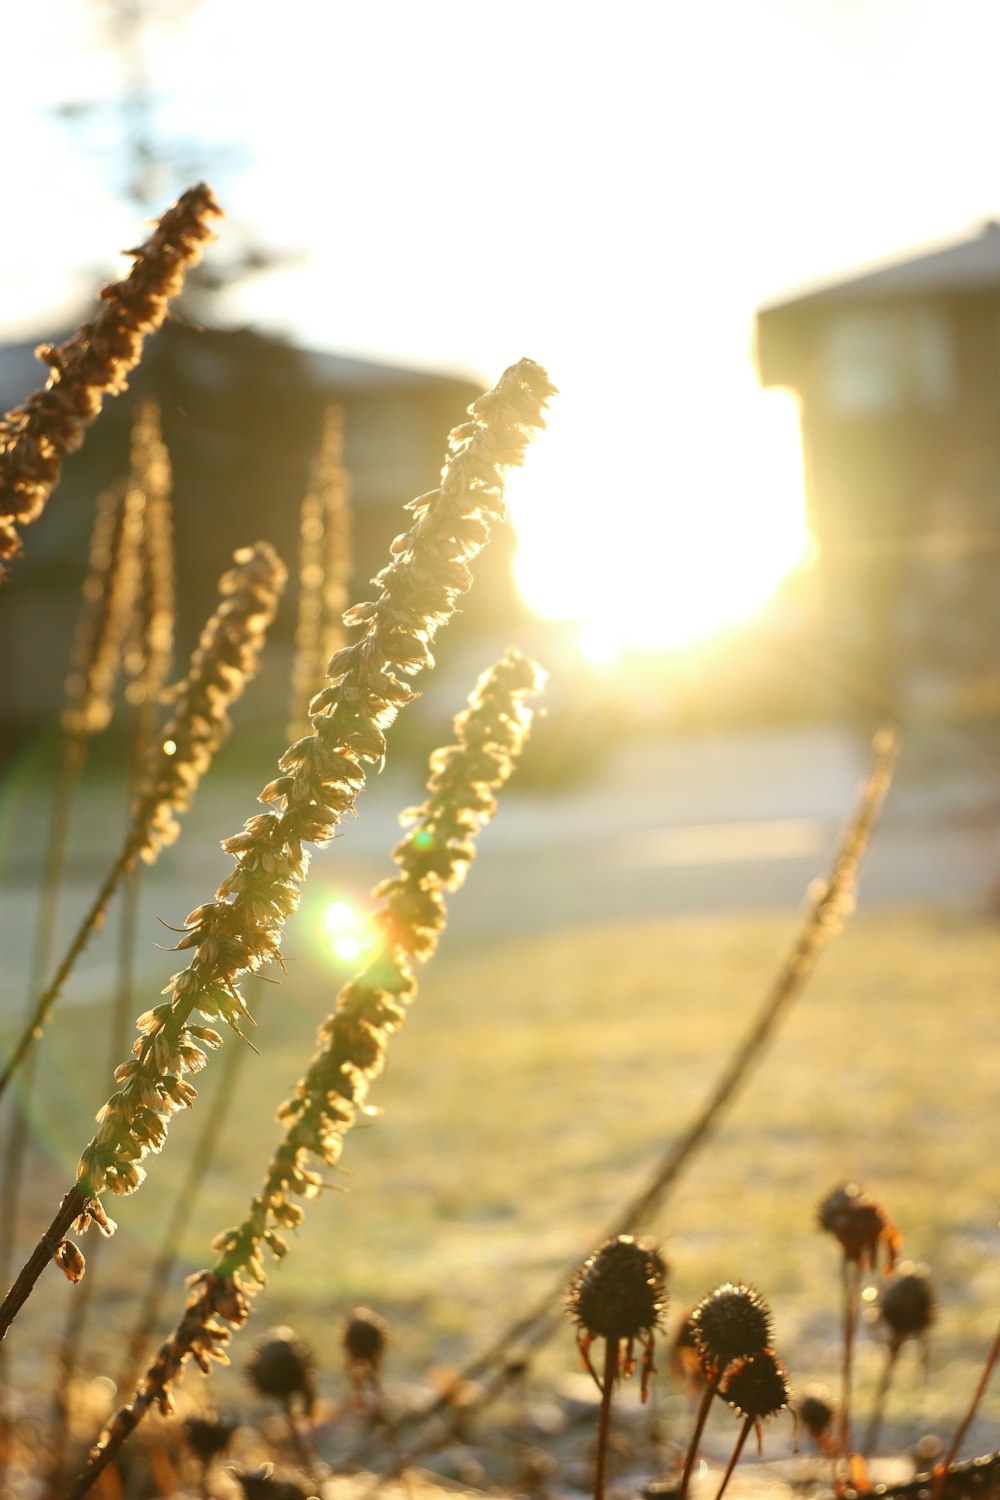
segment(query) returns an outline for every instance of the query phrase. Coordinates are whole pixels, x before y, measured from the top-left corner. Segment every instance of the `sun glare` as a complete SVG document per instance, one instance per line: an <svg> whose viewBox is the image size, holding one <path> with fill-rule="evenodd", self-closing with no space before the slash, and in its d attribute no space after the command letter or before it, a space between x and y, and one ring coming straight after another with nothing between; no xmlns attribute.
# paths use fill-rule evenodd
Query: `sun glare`
<svg viewBox="0 0 1000 1500"><path fill-rule="evenodd" d="M364 914L347 901L337 898L326 907L323 914L323 924L331 952L336 959L345 964L354 963L364 955L371 944L372 938L369 924Z"/></svg>
<svg viewBox="0 0 1000 1500"><path fill-rule="evenodd" d="M750 389L725 402L716 400L703 420L678 416L652 452L624 442L602 452L594 432L571 433L571 419L553 407L550 430L535 443L524 468L509 475L508 494L518 534L517 583L528 606L543 617L578 621L578 648L593 662L613 662L626 649L678 651L757 616L784 577L806 559L810 547L804 508L798 410L791 394Z"/></svg>

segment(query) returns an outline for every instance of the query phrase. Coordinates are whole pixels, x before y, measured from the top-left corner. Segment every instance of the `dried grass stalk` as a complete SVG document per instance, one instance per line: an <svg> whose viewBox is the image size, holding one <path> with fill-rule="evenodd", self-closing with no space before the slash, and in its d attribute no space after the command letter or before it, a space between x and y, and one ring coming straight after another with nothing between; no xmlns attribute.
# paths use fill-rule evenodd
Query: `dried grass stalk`
<svg viewBox="0 0 1000 1500"><path fill-rule="evenodd" d="M309 700L323 676L326 662L346 643L342 617L349 604L348 589L353 569L349 496L351 482L343 465L344 417L342 409L333 405L326 412L320 450L310 470L309 483L300 513L299 596L290 706L289 740L310 733L307 711Z"/></svg>
<svg viewBox="0 0 1000 1500"><path fill-rule="evenodd" d="M60 477L63 457L81 446L86 428L100 412L105 395L119 394L127 385L127 377L141 357L144 337L162 325L169 301L181 291L187 270L200 259L205 243L212 238L211 220L221 213L209 188L202 183L186 192L160 219L152 236L130 254L135 262L127 278L101 288L102 310L61 346L41 345L36 354L51 370L46 384L0 420L0 560L18 557L22 549L18 528L37 520Z"/></svg>
<svg viewBox="0 0 1000 1500"><path fill-rule="evenodd" d="M122 652L138 590L143 515L125 486L101 495L91 540L88 571L82 587L82 608L78 619L71 656L71 670L65 685L65 704L60 721L65 734L72 736L88 736L102 731L112 718L115 686L122 660Z"/></svg>
<svg viewBox="0 0 1000 1500"><path fill-rule="evenodd" d="M189 914L180 948L194 949L190 964L170 979L167 1001L140 1016L134 1055L116 1071L119 1087L99 1113L99 1130L81 1157L76 1182L0 1307L2 1337L71 1223L105 1218L97 1198L105 1186L118 1194L133 1192L142 1181L141 1159L162 1147L170 1114L192 1103L197 1093L183 1075L199 1070L207 1059L199 1041L215 1047L221 1040L215 1032L188 1023L197 1009L208 1019L220 1017L237 1030L248 1013L237 982L279 956L284 919L297 905L308 858L303 843L328 843L365 781L364 763L382 764L386 746L384 734L401 706L416 696L405 680L432 662L428 644L472 582L467 562L489 539L491 522L502 519L504 468L520 463L553 388L541 366L523 359L469 409L470 420L453 431L439 488L409 503L415 522L392 545L392 561L377 576L378 598L351 610L345 623L364 626L360 638L334 656L327 669L330 682L310 704L314 732L290 746L279 762L280 775L266 786L258 799L278 806L249 819L242 832L224 842L236 865L211 901Z"/></svg>
<svg viewBox="0 0 1000 1500"><path fill-rule="evenodd" d="M50 982L34 1004L33 1010L0 1075L0 1097L41 1034L69 974L93 931L101 924L120 880L139 858L152 863L162 846L176 839L179 814L189 807L201 778L230 728L228 710L252 677L287 575L284 566L267 542L236 552L233 565L220 580L222 601L204 629L187 677L174 689L175 709L161 736L158 751L134 811L126 839Z"/></svg>
<svg viewBox="0 0 1000 1500"><path fill-rule="evenodd" d="M281 1260L289 1251L285 1233L300 1226L305 1212L295 1198L313 1199L322 1191L322 1175L308 1166L310 1156L326 1167L338 1163L344 1137L365 1101L369 1083L383 1071L388 1037L401 1026L417 988L413 961L426 962L434 953L446 922L445 894L461 887L475 854L474 836L496 812L495 790L509 779L532 722L531 697L540 691L544 676L536 665L512 650L480 678L465 710L455 718L456 744L433 753L426 802L401 816L410 829L392 853L399 872L376 887L376 953L364 970L341 989L336 1008L319 1029L317 1051L290 1099L277 1112L286 1130L244 1221L215 1238L216 1264L188 1279L189 1301L180 1323L160 1349L131 1403L118 1411L92 1451L87 1472L70 1494L81 1496L151 1408L172 1412L171 1387L189 1356L208 1374L213 1360L228 1363L225 1344L250 1315L250 1294L265 1282L264 1251Z"/></svg>
<svg viewBox="0 0 1000 1500"><path fill-rule="evenodd" d="M140 719L154 719L157 705L173 664L175 619L174 551L171 502L172 474L169 456L162 437L159 406L154 402L142 402L134 417L131 442L129 491L143 510L143 546L141 590L132 633L126 652L125 665L130 681L126 689L126 702L140 710Z"/></svg>

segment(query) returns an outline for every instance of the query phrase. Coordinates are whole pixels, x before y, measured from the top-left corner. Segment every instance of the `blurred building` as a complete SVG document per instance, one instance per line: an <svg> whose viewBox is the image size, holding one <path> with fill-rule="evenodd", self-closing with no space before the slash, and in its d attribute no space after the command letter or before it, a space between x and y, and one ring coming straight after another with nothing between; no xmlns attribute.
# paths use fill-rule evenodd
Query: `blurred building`
<svg viewBox="0 0 1000 1500"><path fill-rule="evenodd" d="M1000 710L1000 598L996 585L1000 546L1000 226L989 222L974 238L800 295L758 312L757 351L762 384L793 389L800 399L809 516L818 543L822 668L829 671L836 698L863 713L980 713Z"/></svg>
<svg viewBox="0 0 1000 1500"><path fill-rule="evenodd" d="M390 540L410 523L403 504L437 484L449 434L482 387L459 377L401 368L307 350L249 331L200 329L177 317L155 335L124 396L109 399L81 450L65 463L63 479L40 521L24 531L24 553L0 591L0 729L12 738L54 719L59 707L97 493L126 472L131 414L136 401L153 395L161 405L164 434L173 463L179 609L178 660L183 662L216 598L218 578L235 548L262 538L273 543L293 574L273 636L290 657L294 626L294 573L298 549L299 509L328 404L336 402L345 410L346 465L351 474L356 598L370 598L370 578L387 560ZM511 577L512 539L502 531L477 564L477 585L465 603L455 635L502 629L518 607ZM32 356L39 339L0 347L0 411L14 406L44 381L46 369ZM255 689L255 701L280 714L288 691L287 673L275 673L272 704Z"/></svg>

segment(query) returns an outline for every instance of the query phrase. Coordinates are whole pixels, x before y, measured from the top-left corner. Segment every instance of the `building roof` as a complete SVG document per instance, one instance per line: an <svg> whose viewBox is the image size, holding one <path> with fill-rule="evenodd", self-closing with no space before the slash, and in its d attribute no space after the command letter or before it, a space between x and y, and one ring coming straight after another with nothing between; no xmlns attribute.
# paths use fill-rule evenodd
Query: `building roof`
<svg viewBox="0 0 1000 1500"><path fill-rule="evenodd" d="M468 375L393 365L309 349L298 348L304 370L318 389L339 393L473 385L483 386ZM32 391L44 385L48 375L47 367L36 358L35 350L42 342L58 343L69 337L72 330L54 332L50 330L31 339L0 343L0 413L10 410ZM203 331L191 342L208 357L211 350L231 345L234 350L247 340L264 345L283 341L245 329L214 329Z"/></svg>
<svg viewBox="0 0 1000 1500"><path fill-rule="evenodd" d="M1000 222L986 221L974 237L904 260L897 260L880 268L772 303L760 310L761 315L788 308L873 300L886 300L962 293L1000 286Z"/></svg>

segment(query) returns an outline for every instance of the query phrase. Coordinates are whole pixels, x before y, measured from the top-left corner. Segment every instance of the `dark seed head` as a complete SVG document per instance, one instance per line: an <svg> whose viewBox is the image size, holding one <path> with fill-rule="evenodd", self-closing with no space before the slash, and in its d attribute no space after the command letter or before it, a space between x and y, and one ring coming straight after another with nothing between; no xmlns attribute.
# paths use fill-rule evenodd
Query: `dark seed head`
<svg viewBox="0 0 1000 1500"><path fill-rule="evenodd" d="M937 1311L937 1295L927 1269L906 1261L900 1268L898 1273L880 1287L877 1305L878 1315L887 1327L894 1342L901 1343L909 1338L919 1338L925 1333L935 1319Z"/></svg>
<svg viewBox="0 0 1000 1500"><path fill-rule="evenodd" d="M722 1391L724 1397L732 1408L748 1418L759 1421L784 1409L789 1403L791 1392L784 1368L770 1349L764 1349L751 1356L736 1362L727 1375Z"/></svg>
<svg viewBox="0 0 1000 1500"><path fill-rule="evenodd" d="M835 1415L834 1408L824 1399L814 1394L803 1397L797 1407L799 1419L810 1437L822 1448L826 1449L833 1426Z"/></svg>
<svg viewBox="0 0 1000 1500"><path fill-rule="evenodd" d="M389 1328L387 1322L376 1313L365 1307L359 1305L348 1314L344 1327L342 1343L349 1372L354 1374L377 1373L388 1343Z"/></svg>
<svg viewBox="0 0 1000 1500"><path fill-rule="evenodd" d="M259 1394L276 1398L286 1405L294 1396L301 1396L306 1413L311 1411L314 1398L313 1380L314 1362L311 1351L289 1328L281 1327L271 1331L257 1348L247 1370L248 1377Z"/></svg>
<svg viewBox="0 0 1000 1500"><path fill-rule="evenodd" d="M724 1283L699 1304L691 1315L694 1338L704 1365L709 1369L723 1370L734 1360L749 1357L769 1346L772 1330L772 1317L769 1307L756 1289L745 1284Z"/></svg>
<svg viewBox="0 0 1000 1500"><path fill-rule="evenodd" d="M260 1470L236 1474L246 1500L307 1500L306 1491L290 1481L284 1481L273 1478L268 1467Z"/></svg>
<svg viewBox="0 0 1000 1500"><path fill-rule="evenodd" d="M236 1418L226 1415L206 1415L189 1417L183 1424L183 1428L187 1444L202 1464L207 1465L227 1448L238 1425Z"/></svg>
<svg viewBox="0 0 1000 1500"><path fill-rule="evenodd" d="M880 1245L884 1248L888 1270L892 1269L902 1238L882 1207L859 1185L849 1182L832 1191L820 1204L818 1219L820 1227L835 1236L841 1245L846 1260L857 1263L861 1268L875 1266Z"/></svg>
<svg viewBox="0 0 1000 1500"><path fill-rule="evenodd" d="M632 1236L620 1235L609 1240L579 1268L571 1280L566 1297L567 1312L587 1334L613 1341L633 1339L658 1327L660 1316L666 1304L665 1265L657 1251L639 1245Z"/></svg>

